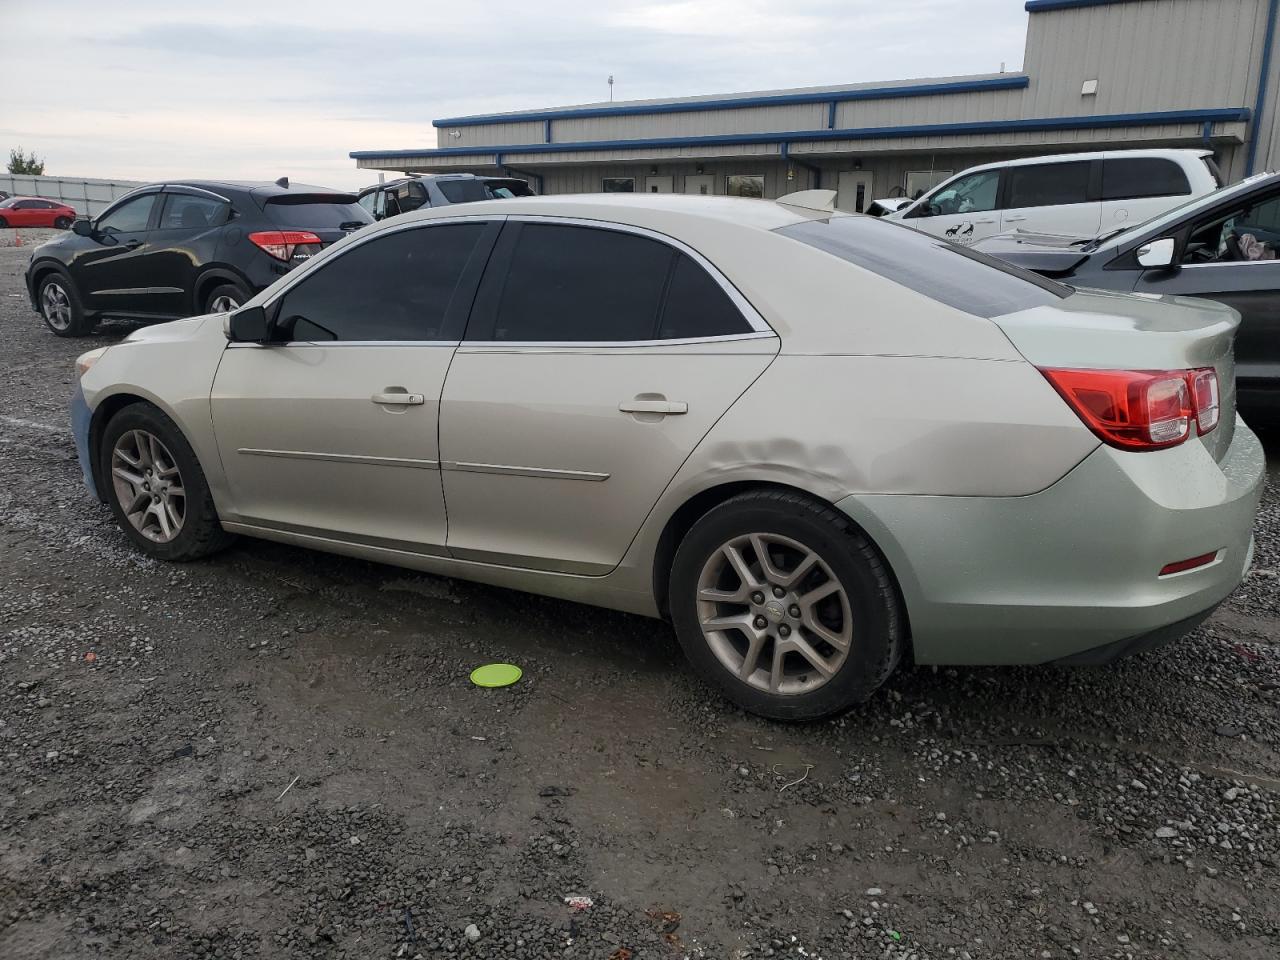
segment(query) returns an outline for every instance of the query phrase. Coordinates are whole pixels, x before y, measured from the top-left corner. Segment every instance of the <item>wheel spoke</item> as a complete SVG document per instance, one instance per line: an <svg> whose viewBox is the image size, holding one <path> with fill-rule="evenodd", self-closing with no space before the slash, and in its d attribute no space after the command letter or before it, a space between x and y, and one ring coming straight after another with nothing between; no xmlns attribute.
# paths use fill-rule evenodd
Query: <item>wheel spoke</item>
<svg viewBox="0 0 1280 960"><path fill-rule="evenodd" d="M744 604L748 602L750 589L747 585L741 585L737 589L728 591L711 588L701 588L698 593L698 600L720 603L739 603Z"/></svg>
<svg viewBox="0 0 1280 960"><path fill-rule="evenodd" d="M804 639L792 636L789 647L798 653L826 678L831 677L835 671L829 662L824 658Z"/></svg>
<svg viewBox="0 0 1280 960"><path fill-rule="evenodd" d="M704 631L709 630L740 629L752 633L752 615L745 613L730 615L713 617L703 620L702 625Z"/></svg>
<svg viewBox="0 0 1280 960"><path fill-rule="evenodd" d="M815 604L828 597L840 591L841 587L838 581L831 579L799 597L799 603L802 608L810 608Z"/></svg>
<svg viewBox="0 0 1280 960"><path fill-rule="evenodd" d="M167 512L162 504L158 503L153 503L150 512L155 516L163 534L166 539L172 535L172 530Z"/></svg>
<svg viewBox="0 0 1280 960"><path fill-rule="evenodd" d="M136 490L140 489L144 481L142 476L122 467L112 467L112 474L129 484Z"/></svg>
<svg viewBox="0 0 1280 960"><path fill-rule="evenodd" d="M775 694L779 692L783 676L784 663L786 650L781 644L775 644L769 682L769 691Z"/></svg>
<svg viewBox="0 0 1280 960"><path fill-rule="evenodd" d="M746 681L755 672L761 652L767 640L767 635L762 632L752 635L738 676L741 680Z"/></svg>
<svg viewBox="0 0 1280 960"><path fill-rule="evenodd" d="M809 609L805 613L802 619L804 627L837 650L844 652L848 650L852 639L852 625L846 615L844 618L844 625L840 633L836 633L817 620L813 615L813 611Z"/></svg>
<svg viewBox="0 0 1280 960"><path fill-rule="evenodd" d="M182 521L174 506L168 499L162 500L163 513L168 517L172 529L179 529Z"/></svg>
<svg viewBox="0 0 1280 960"><path fill-rule="evenodd" d="M734 544L726 544L722 549L725 556L738 576L743 587L750 589L764 586L751 571L739 549Z"/></svg>
<svg viewBox="0 0 1280 960"><path fill-rule="evenodd" d="M125 515L130 516L142 510L150 501L150 496L144 492L138 492L133 499L124 509Z"/></svg>
<svg viewBox="0 0 1280 960"><path fill-rule="evenodd" d="M179 486L172 486L166 491L169 498L179 497L185 499L185 490Z"/></svg>

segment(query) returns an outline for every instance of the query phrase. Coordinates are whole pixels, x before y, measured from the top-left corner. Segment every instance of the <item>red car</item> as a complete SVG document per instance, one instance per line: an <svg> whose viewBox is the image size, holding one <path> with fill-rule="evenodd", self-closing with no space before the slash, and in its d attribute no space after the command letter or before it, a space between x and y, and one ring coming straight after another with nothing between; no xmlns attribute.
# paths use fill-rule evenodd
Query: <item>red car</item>
<svg viewBox="0 0 1280 960"><path fill-rule="evenodd" d="M0 228L17 227L54 227L60 229L68 229L79 214L74 208L54 201L39 198L25 197L10 197L0 202Z"/></svg>

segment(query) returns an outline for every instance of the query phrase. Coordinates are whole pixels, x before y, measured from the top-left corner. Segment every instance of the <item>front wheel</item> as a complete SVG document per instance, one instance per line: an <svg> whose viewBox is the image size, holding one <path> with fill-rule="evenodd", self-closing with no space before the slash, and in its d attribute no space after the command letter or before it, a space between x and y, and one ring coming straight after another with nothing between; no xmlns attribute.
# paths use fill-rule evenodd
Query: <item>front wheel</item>
<svg viewBox="0 0 1280 960"><path fill-rule="evenodd" d="M194 452L174 422L156 407L139 402L116 412L105 428L98 451L99 477L103 478L108 502L121 528L139 549L150 556L169 561L190 561L221 550L235 538L222 530L205 477Z"/></svg>
<svg viewBox="0 0 1280 960"><path fill-rule="evenodd" d="M51 273L40 282L37 295L41 315L48 328L59 337L80 337L91 333L93 325L86 317L76 289L69 279L60 273Z"/></svg>
<svg viewBox="0 0 1280 960"><path fill-rule="evenodd" d="M695 524L677 549L669 586L669 603L679 642L696 670L747 711L775 719L806 720L839 712L867 699L888 677L900 659L904 632L899 599L890 573L875 547L837 509L790 491L758 491L741 494L712 509Z"/></svg>

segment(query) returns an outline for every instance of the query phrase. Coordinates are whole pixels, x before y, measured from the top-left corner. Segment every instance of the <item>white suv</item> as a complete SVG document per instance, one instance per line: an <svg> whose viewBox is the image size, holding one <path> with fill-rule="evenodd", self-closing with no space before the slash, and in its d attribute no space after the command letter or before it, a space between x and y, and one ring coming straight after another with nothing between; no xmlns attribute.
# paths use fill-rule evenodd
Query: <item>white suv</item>
<svg viewBox="0 0 1280 960"><path fill-rule="evenodd" d="M1222 185L1221 176L1209 150L1150 149L1069 154L1018 159L972 167L940 184L916 200L885 217L962 244L1014 229L1046 233L1088 237L1119 227L1138 224L1188 200L1208 194Z"/></svg>

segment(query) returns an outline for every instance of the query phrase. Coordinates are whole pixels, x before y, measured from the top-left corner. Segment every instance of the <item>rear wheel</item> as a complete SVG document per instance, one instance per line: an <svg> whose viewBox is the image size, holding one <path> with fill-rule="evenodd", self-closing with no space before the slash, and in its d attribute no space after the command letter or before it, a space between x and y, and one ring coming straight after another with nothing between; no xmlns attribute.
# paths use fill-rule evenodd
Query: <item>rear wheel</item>
<svg viewBox="0 0 1280 960"><path fill-rule="evenodd" d="M205 313L224 313L233 311L237 309L250 299L252 295L240 285L232 283L225 283L215 287L205 296Z"/></svg>
<svg viewBox="0 0 1280 960"><path fill-rule="evenodd" d="M6 218L0 215L0 229L8 228L9 224Z"/></svg>
<svg viewBox="0 0 1280 960"><path fill-rule="evenodd" d="M65 216L62 216L55 219L54 226L57 229L64 230L69 228L72 222L71 219Z"/></svg>
<svg viewBox="0 0 1280 960"><path fill-rule="evenodd" d="M47 326L54 334L64 337L80 337L91 333L93 325L86 317L73 283L61 273L51 273L41 280L38 288L37 297L41 315Z"/></svg>
<svg viewBox="0 0 1280 960"><path fill-rule="evenodd" d="M190 445L172 420L151 404L140 403L127 406L112 417L104 430L98 452L99 476L103 478L109 504L122 530L145 554L168 561L189 561L209 555L227 546L235 537L222 530L205 477Z"/></svg>
<svg viewBox="0 0 1280 960"><path fill-rule="evenodd" d="M760 491L741 494L713 509L696 523L679 546L672 569L669 594L672 616L682 648L699 673L746 710L772 718L804 720L840 712L868 698L892 672L902 654L903 628L898 597L891 577L877 550L843 515L830 506L787 491Z"/></svg>

